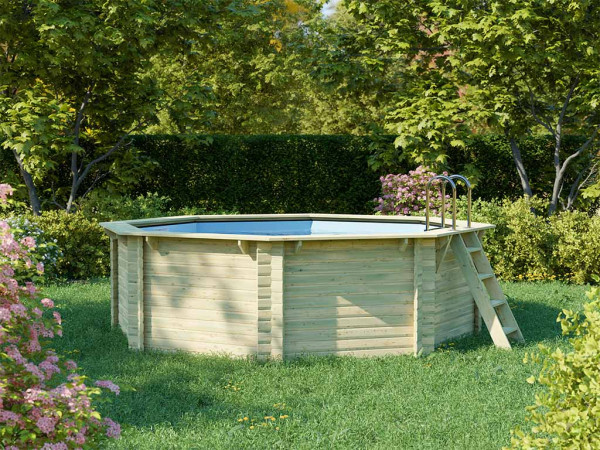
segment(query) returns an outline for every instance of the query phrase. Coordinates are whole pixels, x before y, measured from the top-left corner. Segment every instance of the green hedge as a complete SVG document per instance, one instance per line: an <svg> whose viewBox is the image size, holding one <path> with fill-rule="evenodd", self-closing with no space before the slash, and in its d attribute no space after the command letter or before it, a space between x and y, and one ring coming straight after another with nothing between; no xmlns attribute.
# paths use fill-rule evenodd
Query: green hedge
<svg viewBox="0 0 600 450"><path fill-rule="evenodd" d="M368 166L368 157L377 149L393 145L394 136L374 138L351 136L263 135L239 136L137 136L133 145L141 152L157 163L149 181L140 182L131 194L138 195L153 192L170 198L175 208L190 206L212 209L236 210L242 213L279 213L310 212L337 213L372 213L371 200L380 194L378 176L387 173L403 173L416 166L408 160L374 171ZM517 198L523 194L515 168L509 144L504 137L492 135L474 136L467 149L449 151L448 170L454 173L467 173L475 167L480 179L474 194L478 198L489 200L496 198ZM547 136L522 139L521 148L534 192L538 194L550 192L554 175L551 147L552 143ZM581 143L581 137L567 137L563 150L568 153Z"/></svg>
<svg viewBox="0 0 600 450"><path fill-rule="evenodd" d="M279 213L310 212L335 213L372 213L371 200L379 195L380 188L378 176L387 173L404 173L416 166L408 160L390 165L375 172L368 166L369 155L392 148L394 136L367 137L340 135L251 135L181 136L141 135L134 138L133 146L139 152L138 157L148 157L154 161L153 169L143 172L147 176L131 186L111 184L111 190L119 189L131 197L153 193L170 198L172 208L192 207L208 210L233 210L243 213ZM503 136L479 135L473 137L466 149L448 151L448 170L455 173L478 172L480 180L474 192L475 197L485 200L496 198L517 198L522 195L521 185L515 169L509 144ZM523 139L520 145L535 194L550 193L554 174L551 146L552 142L547 136ZM12 154L6 150L0 150L0 181L15 181L8 175L17 169ZM583 141L581 137L566 137L564 145L564 153L569 153ZM67 186L69 177L61 176L59 181ZM58 170L62 174L68 174L68 166ZM40 186L41 191L48 190L50 186ZM569 173L566 182L573 177Z"/></svg>
<svg viewBox="0 0 600 450"><path fill-rule="evenodd" d="M333 213L372 213L370 201L378 195L380 188L378 177L368 166L369 147L373 141L367 137L343 136L258 136L214 136L210 137L140 136L134 140L135 147L157 163L150 179L139 184L133 195L155 192L171 199L173 208L191 206L212 209L227 209L245 213L285 213L310 212Z"/></svg>

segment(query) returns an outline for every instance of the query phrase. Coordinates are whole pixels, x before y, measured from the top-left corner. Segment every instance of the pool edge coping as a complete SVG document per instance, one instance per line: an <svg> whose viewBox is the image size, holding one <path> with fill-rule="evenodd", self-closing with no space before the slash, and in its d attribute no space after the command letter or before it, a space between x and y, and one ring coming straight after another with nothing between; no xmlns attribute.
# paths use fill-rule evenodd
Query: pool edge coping
<svg viewBox="0 0 600 450"><path fill-rule="evenodd" d="M330 240L373 239L422 239L444 237L468 232L494 229L495 225L491 224L472 222L471 227L467 227L467 221L457 220L457 229L445 228L446 229L437 228L426 232L412 233L358 234L289 235L285 236L208 233L185 233L158 231L147 231L139 228L139 226L147 226L194 222L199 221L232 221L259 220L313 220L317 219L334 220L347 220L369 222L425 223L426 218L421 216L393 216L371 215L325 214L302 213L300 214L257 214L223 215L195 215L177 216L109 222L101 222L100 225L110 234L121 236L140 236L191 239L210 239L270 242L293 241ZM430 223L435 226L440 226L439 218L435 217Z"/></svg>

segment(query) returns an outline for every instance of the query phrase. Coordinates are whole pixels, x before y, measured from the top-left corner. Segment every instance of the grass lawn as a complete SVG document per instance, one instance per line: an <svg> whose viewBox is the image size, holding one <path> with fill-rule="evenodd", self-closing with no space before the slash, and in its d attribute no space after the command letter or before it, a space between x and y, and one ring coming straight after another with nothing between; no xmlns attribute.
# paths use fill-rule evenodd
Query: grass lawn
<svg viewBox="0 0 600 450"><path fill-rule="evenodd" d="M101 412L120 422L124 430L122 438L112 447L129 449L220 448L342 448L497 449L509 443L510 428L524 423L525 407L533 402L536 387L525 382L534 369L521 363L525 352L534 350L540 341L550 345L564 344L556 318L562 308L579 309L584 301L584 287L552 283L504 283L504 287L527 342L511 351L494 349L487 333L457 341L424 358L408 356L369 359L337 358L310 358L287 362L260 363L248 360L232 360L225 357L146 351L141 353L128 350L125 338L119 330L111 330L109 314L109 283L102 281L47 287L44 293L54 299L63 314L64 336L57 344L60 352L72 352L85 374L95 379L110 379L131 389L101 407ZM274 425L261 426L265 416L275 416Z"/></svg>

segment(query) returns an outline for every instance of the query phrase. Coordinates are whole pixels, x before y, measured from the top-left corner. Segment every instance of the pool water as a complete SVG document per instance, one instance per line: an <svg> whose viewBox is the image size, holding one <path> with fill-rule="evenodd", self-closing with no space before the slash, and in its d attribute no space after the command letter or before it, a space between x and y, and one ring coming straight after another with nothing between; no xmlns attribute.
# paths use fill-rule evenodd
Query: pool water
<svg viewBox="0 0 600 450"><path fill-rule="evenodd" d="M292 235L334 235L373 234L416 233L425 232L425 225L420 223L377 222L357 221L298 220L261 220L259 221L217 221L193 222L140 227L148 231L162 231L178 233L207 233L218 234L251 235L285 236Z"/></svg>

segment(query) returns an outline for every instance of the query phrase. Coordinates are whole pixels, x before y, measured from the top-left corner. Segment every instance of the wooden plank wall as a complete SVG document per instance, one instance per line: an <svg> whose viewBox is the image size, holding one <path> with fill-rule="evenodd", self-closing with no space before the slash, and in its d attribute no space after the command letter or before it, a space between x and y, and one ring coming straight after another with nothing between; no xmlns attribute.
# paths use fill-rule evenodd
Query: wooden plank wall
<svg viewBox="0 0 600 450"><path fill-rule="evenodd" d="M283 242L258 242L257 247L257 274L258 336L258 359L265 359L269 357L279 358L283 356L283 267L284 249Z"/></svg>
<svg viewBox="0 0 600 450"><path fill-rule="evenodd" d="M284 318L284 356L295 356L307 353L322 355L326 354L368 356L411 353L413 349L413 246L411 239L405 245L399 240L365 240L361 241L305 241L299 251L293 242L286 244L284 267Z"/></svg>
<svg viewBox="0 0 600 450"><path fill-rule="evenodd" d="M474 331L474 317L475 303L459 265L454 256L451 248L448 248L444 259L440 264L436 277L436 301L437 307L435 329L436 327L435 341L436 345L442 342ZM445 240L438 239L437 246L438 255L443 249Z"/></svg>
<svg viewBox="0 0 600 450"><path fill-rule="evenodd" d="M436 244L435 239L413 239L414 253L414 259L413 271L414 275L413 284L414 331L413 346L414 355L431 353L435 347L436 321L437 310L436 303L436 278L435 274L436 264Z"/></svg>
<svg viewBox="0 0 600 450"><path fill-rule="evenodd" d="M128 331L128 288L127 263L128 259L127 248L127 236L118 236L118 251L117 249L118 256L117 260L118 262L118 278L117 282L118 290L118 322L123 332L127 335Z"/></svg>
<svg viewBox="0 0 600 450"><path fill-rule="evenodd" d="M151 245L144 243L144 334L146 347L162 349L180 349L197 352L218 352L243 356L257 353L258 333L256 244L246 247L247 254L238 246L237 241L218 241L191 239L161 238Z"/></svg>

